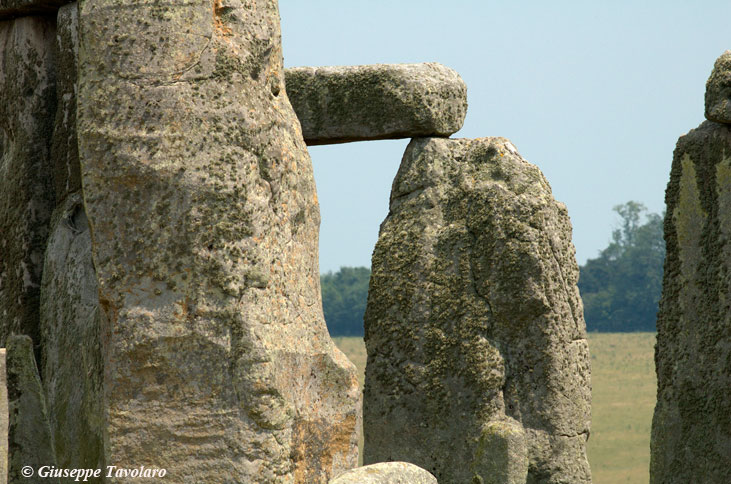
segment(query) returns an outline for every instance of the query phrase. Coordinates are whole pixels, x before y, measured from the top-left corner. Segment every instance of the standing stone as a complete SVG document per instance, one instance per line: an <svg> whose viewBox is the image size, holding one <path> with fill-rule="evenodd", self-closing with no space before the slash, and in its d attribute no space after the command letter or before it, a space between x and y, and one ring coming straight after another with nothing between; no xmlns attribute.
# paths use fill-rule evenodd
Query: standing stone
<svg viewBox="0 0 731 484"><path fill-rule="evenodd" d="M407 461L431 471L441 484L486 483L589 483L591 479L585 449L590 423L590 368L582 306L577 287L578 272L566 207L553 199L549 185L538 168L524 160L505 138L457 139L413 139L406 150L392 189L389 215L383 223L374 253L365 325L365 337L368 356L364 394L364 462Z"/></svg>
<svg viewBox="0 0 731 484"><path fill-rule="evenodd" d="M286 91L301 124L303 135L307 144L314 145L368 140L406 138L425 136L448 136L461 129L467 110L467 95L465 83L455 71L437 63L417 64L381 64L356 66L306 67L290 68L285 71Z"/></svg>
<svg viewBox="0 0 731 484"><path fill-rule="evenodd" d="M53 453L52 435L50 430L43 392L35 360L32 340L26 335L12 335L7 338L6 360L8 407L9 420L8 425L8 482L14 484L28 481L26 476L21 472L23 468L28 466L36 472L40 467L56 465ZM58 479L48 478L49 483L58 482Z"/></svg>
<svg viewBox="0 0 731 484"><path fill-rule="evenodd" d="M98 287L92 261L90 233L83 206L81 194L77 192L67 196L64 202L54 212L45 260L41 297L41 323L43 358L42 375L58 467L65 469L100 469L105 467L103 448L104 433L103 408L104 399L102 382L103 364L101 328L108 325L99 306Z"/></svg>
<svg viewBox="0 0 731 484"><path fill-rule="evenodd" d="M78 145L76 131L76 101L77 79L78 35L78 6L76 2L59 8L57 19L56 55L57 61L56 83L58 104L56 112L51 151L51 156L54 170L53 175L57 204L61 203L68 194L81 189L81 181L78 154Z"/></svg>
<svg viewBox="0 0 731 484"><path fill-rule="evenodd" d="M8 403L7 383L6 362L6 348L0 348L0 484L7 484L8 458L8 418L9 414Z"/></svg>
<svg viewBox="0 0 731 484"><path fill-rule="evenodd" d="M54 202L51 164L49 155L55 105L54 55L55 23L53 19L42 17L26 17L15 20L0 22L0 272L0 347L11 333L30 335L35 342L39 342L39 290L48 225Z"/></svg>
<svg viewBox="0 0 731 484"><path fill-rule="evenodd" d="M728 482L731 462L731 315L728 308L731 297L731 126L707 121L679 139L674 154L670 179L666 193L665 241L666 247L663 287L657 322L656 366L658 385L657 402L652 426L650 480L654 484L708 483L719 484Z"/></svg>
<svg viewBox="0 0 731 484"><path fill-rule="evenodd" d="M355 368L331 342L322 316L317 258L319 214L311 163L293 111L285 95L277 1L191 0L187 2L107 0L83 0L79 5L79 35L77 123L83 192L102 317L99 332L103 369L105 462L121 467L156 467L168 469L165 482L326 483L334 474L357 464L358 387Z"/></svg>
<svg viewBox="0 0 731 484"><path fill-rule="evenodd" d="M708 120L720 123L731 123L731 50L726 50L716 61L711 75L706 83L705 104L705 116Z"/></svg>

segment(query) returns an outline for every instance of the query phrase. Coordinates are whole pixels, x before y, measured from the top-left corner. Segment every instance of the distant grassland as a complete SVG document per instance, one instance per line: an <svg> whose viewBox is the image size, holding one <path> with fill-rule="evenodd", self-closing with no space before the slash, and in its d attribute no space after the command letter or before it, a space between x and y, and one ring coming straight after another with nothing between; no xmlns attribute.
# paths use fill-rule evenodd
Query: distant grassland
<svg viewBox="0 0 731 484"><path fill-rule="evenodd" d="M588 446L588 453L594 484L638 483L645 484L649 481L649 447L651 423L656 397L656 380L654 366L655 333L591 333L589 337L592 365L592 378L593 394L591 435ZM361 388L364 380L366 353L363 339L336 337L334 342L358 368Z"/></svg>

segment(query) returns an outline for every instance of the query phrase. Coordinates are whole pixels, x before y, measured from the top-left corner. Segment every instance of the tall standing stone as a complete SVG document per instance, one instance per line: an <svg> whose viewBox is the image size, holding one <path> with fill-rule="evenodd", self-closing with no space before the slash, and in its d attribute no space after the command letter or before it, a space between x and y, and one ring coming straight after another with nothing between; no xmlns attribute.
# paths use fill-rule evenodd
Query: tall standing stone
<svg viewBox="0 0 731 484"><path fill-rule="evenodd" d="M319 213L310 159L284 88L277 1L191 0L186 2L107 0L82 0L79 5L79 54L77 122L83 191L102 316L99 334L103 363L105 461L121 467L166 467L166 482L320 483L357 463L356 427L359 417L358 390L354 367L332 344L322 317L317 257Z"/></svg>
<svg viewBox="0 0 731 484"><path fill-rule="evenodd" d="M104 314L99 307L98 286L92 261L90 232L83 205L76 133L76 111L78 36L78 5L74 3L60 8L57 17L57 51L58 65L57 78L58 108L56 114L51 155L54 165L54 182L58 203L51 220L42 277L40 323L43 354L41 373L44 385L57 462L60 468L69 469L81 468L100 469L105 467L104 450L103 389L102 383L103 361L100 329L105 325Z"/></svg>
<svg viewBox="0 0 731 484"><path fill-rule="evenodd" d="M58 466L64 469L101 469L106 467L103 444L105 428L102 416L104 411L102 336L99 331L107 324L99 307L98 290L91 252L92 243L80 192L70 194L54 212L44 265L41 302L41 325L43 356L41 372L48 410L50 426L54 435L54 449Z"/></svg>
<svg viewBox="0 0 731 484"><path fill-rule="evenodd" d="M658 384L657 399L652 430L650 475L652 484L678 484L691 482L719 484L728 482L731 468L731 317L729 310L731 298L731 125L707 121L679 139L674 154L670 179L666 193L665 241L666 245L663 286L657 322L657 342L655 359Z"/></svg>
<svg viewBox="0 0 731 484"><path fill-rule="evenodd" d="M383 223L374 252L365 326L368 357L364 395L364 463L405 460L433 472L440 484L485 483L587 483L591 481L585 450L590 420L590 369L582 306L577 287L578 271L571 239L571 226L565 206L554 200L549 185L538 168L525 161L505 138L459 139L414 138L405 153L392 189L389 215Z"/></svg>
<svg viewBox="0 0 731 484"><path fill-rule="evenodd" d="M30 335L35 343L39 343L39 292L44 253L49 221L54 203L50 147L56 98L54 71L54 55L55 21L45 17L25 17L14 20L0 21L0 347L11 333Z"/></svg>

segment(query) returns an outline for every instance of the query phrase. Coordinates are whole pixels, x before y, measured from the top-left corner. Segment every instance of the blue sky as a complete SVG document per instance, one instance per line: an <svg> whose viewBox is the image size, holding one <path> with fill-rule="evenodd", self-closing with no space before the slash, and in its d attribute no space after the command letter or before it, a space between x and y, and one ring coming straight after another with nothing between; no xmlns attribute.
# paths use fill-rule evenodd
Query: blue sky
<svg viewBox="0 0 731 484"><path fill-rule="evenodd" d="M717 57L731 46L731 1L586 1L580 2L377 0L279 0L285 66L347 65L381 63L439 62L458 71L467 84L469 109L463 129L451 137L505 136L511 140L524 158L540 167L550 182L555 198L567 205L573 226L573 239L580 265L607 246L617 219L611 208L632 199L644 203L651 212L662 213L672 154L677 138L703 121L705 82ZM320 272L335 271L342 266L368 266L380 224L387 214L390 189L408 139L310 147L321 208Z"/></svg>

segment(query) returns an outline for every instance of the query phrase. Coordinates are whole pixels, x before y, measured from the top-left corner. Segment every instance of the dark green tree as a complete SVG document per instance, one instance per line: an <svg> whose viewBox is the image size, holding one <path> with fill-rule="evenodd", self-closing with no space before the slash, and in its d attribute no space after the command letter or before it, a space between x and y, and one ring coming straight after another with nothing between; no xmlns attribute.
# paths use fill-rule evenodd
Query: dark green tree
<svg viewBox="0 0 731 484"><path fill-rule="evenodd" d="M641 203L631 201L613 208L621 220L618 228L613 231L612 241L597 258L588 260L580 269L579 287L584 304L585 317L588 331L613 332L654 331L657 310L661 292L665 248L663 236L663 216L649 213Z"/></svg>
<svg viewBox="0 0 731 484"><path fill-rule="evenodd" d="M323 310L327 326L331 336L364 336L363 319L366 306L369 281L370 277L370 269L363 267L341 267L339 271L335 273L330 272L321 275Z"/></svg>

